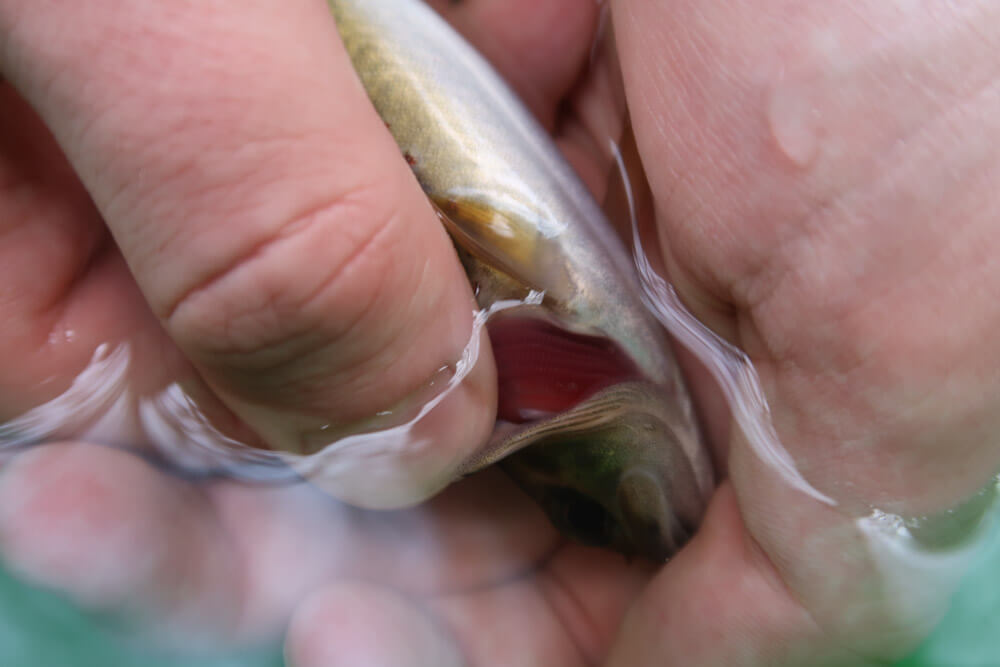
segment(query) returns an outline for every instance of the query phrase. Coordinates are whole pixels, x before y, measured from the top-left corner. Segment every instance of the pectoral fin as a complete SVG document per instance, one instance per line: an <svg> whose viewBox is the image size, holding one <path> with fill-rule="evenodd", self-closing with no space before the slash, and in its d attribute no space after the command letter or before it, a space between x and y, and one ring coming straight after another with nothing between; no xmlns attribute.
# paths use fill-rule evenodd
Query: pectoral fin
<svg viewBox="0 0 1000 667"><path fill-rule="evenodd" d="M446 229L458 248L470 280L474 286L481 284L489 300L522 298L530 291L544 292L550 299L566 299L570 284L560 244L540 233L537 225L520 218L515 214L470 199L436 198L432 200Z"/></svg>

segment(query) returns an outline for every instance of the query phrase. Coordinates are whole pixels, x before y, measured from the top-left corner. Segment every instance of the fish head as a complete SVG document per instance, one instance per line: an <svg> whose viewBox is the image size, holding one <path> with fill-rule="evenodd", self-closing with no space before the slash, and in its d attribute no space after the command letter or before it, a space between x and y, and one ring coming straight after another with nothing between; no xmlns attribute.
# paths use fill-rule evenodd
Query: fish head
<svg viewBox="0 0 1000 667"><path fill-rule="evenodd" d="M671 403L658 387L639 381L612 385L570 409L523 429L513 428L505 435L502 427L498 430L507 454L499 464L527 494L537 501L560 532L582 544L613 549L630 556L642 556L661 563L672 555L694 534L705 508L705 493L700 489L683 440L693 436L672 414Z"/></svg>

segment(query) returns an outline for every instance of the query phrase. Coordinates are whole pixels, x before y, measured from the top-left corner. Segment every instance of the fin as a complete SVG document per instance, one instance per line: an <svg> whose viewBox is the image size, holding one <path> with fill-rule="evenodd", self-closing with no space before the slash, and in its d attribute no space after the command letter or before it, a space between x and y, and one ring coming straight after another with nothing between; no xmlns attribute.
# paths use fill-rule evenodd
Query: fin
<svg viewBox="0 0 1000 667"><path fill-rule="evenodd" d="M643 409L643 402L648 401L645 395L656 388L646 383L635 382L615 385L599 392L575 407L546 420L519 428L511 424L499 425L493 439L475 458L468 461L463 470L463 474L470 474L489 466L521 450L537 443L565 438L580 438L603 429L633 411L649 412Z"/></svg>
<svg viewBox="0 0 1000 667"><path fill-rule="evenodd" d="M564 302L571 296L572 287L562 249L557 239L547 237L539 230L537 225L483 203L468 199L433 197L433 202L445 227L456 246L480 263L499 271L524 289L538 291ZM493 298L504 298L494 294Z"/></svg>

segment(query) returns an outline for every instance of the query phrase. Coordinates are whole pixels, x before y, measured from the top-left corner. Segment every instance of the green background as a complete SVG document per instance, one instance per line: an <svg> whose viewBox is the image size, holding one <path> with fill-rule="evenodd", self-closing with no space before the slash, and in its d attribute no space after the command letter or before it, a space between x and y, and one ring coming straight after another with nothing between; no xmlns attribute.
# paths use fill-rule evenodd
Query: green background
<svg viewBox="0 0 1000 667"><path fill-rule="evenodd" d="M77 611L55 596L34 590L0 571L0 667L279 667L283 664L279 648L259 649L247 654L196 660L189 656L153 656L130 649L101 630L98 622ZM991 528L986 547L955 597L950 611L937 630L915 653L900 663L898 667L1000 667L1000 519Z"/></svg>

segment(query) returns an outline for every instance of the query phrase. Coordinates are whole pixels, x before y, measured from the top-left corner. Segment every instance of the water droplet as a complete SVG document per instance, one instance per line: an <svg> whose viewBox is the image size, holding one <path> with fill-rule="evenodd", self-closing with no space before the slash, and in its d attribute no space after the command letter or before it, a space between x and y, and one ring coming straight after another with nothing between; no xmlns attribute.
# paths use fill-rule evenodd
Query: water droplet
<svg viewBox="0 0 1000 667"><path fill-rule="evenodd" d="M68 328L64 328L60 327L51 331L48 337L48 345L54 345L64 343L71 343L75 340L76 336L75 330Z"/></svg>
<svg viewBox="0 0 1000 667"><path fill-rule="evenodd" d="M772 93L768 109L768 118L772 134L780 151L798 167L807 167L817 155L819 146L818 129L820 117L819 111L803 86L788 82L779 84Z"/></svg>

